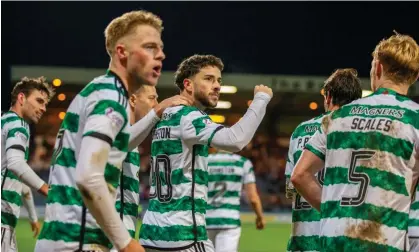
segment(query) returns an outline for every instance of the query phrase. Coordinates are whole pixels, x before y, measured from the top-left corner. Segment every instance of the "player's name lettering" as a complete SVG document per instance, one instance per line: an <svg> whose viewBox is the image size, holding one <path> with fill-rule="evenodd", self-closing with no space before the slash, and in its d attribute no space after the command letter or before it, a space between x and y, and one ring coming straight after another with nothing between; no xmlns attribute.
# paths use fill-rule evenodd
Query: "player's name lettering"
<svg viewBox="0 0 419 252"><path fill-rule="evenodd" d="M351 129L366 130L378 130L387 132L389 131L391 127L392 121L387 119L372 119L358 118L354 118L352 122Z"/></svg>
<svg viewBox="0 0 419 252"><path fill-rule="evenodd" d="M229 173L234 173L234 168L226 167L224 168L211 168L211 171L215 173L224 173L222 174Z"/></svg>
<svg viewBox="0 0 419 252"><path fill-rule="evenodd" d="M400 119L401 118L402 118L405 112L406 111L401 109L383 108L369 108L361 106L356 106L351 109L350 114L355 115L359 115L361 114L373 116L376 115L381 115L385 116L386 115L393 116Z"/></svg>
<svg viewBox="0 0 419 252"><path fill-rule="evenodd" d="M155 130L154 129L153 135L153 139L158 139L171 138L170 136L170 132L171 128L165 127L163 128L159 128Z"/></svg>
<svg viewBox="0 0 419 252"><path fill-rule="evenodd" d="M317 132L315 131L317 131L319 127L316 125L312 125L308 126L305 126L304 132L305 131L307 133Z"/></svg>
<svg viewBox="0 0 419 252"><path fill-rule="evenodd" d="M304 148L307 143L310 139L310 137L307 137L303 138L299 138L298 141L297 145L297 149L301 149Z"/></svg>

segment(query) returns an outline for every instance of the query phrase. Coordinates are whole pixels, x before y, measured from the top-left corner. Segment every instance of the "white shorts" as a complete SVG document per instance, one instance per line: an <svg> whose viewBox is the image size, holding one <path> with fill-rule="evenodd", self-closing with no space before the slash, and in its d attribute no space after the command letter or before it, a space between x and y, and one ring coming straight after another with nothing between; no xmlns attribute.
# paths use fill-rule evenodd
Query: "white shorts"
<svg viewBox="0 0 419 252"><path fill-rule="evenodd" d="M87 244L83 245L82 250L82 251L79 250L79 243L77 242L65 243L65 242L61 240L57 241L43 240L37 240L35 247L34 252L72 252L77 251L84 252L107 252L111 251L108 248L101 245L93 244Z"/></svg>
<svg viewBox="0 0 419 252"><path fill-rule="evenodd" d="M410 248L409 252L419 252L419 237L417 238L410 238L409 236L409 242Z"/></svg>
<svg viewBox="0 0 419 252"><path fill-rule="evenodd" d="M193 245L187 249L179 250L172 250L170 249L171 252L214 252L214 247L211 241L209 240L205 240L207 241L198 242ZM157 252L168 251L168 249L164 249L158 250L160 249L155 249L145 248L145 251L148 252Z"/></svg>
<svg viewBox="0 0 419 252"><path fill-rule="evenodd" d="M13 252L17 252L18 250L16 242L16 237L14 229L10 227L1 227L1 251Z"/></svg>
<svg viewBox="0 0 419 252"><path fill-rule="evenodd" d="M209 239L213 242L215 248L215 252L237 252L238 250L239 242L241 233L241 229L239 226L238 228L230 229L208 229L207 231Z"/></svg>

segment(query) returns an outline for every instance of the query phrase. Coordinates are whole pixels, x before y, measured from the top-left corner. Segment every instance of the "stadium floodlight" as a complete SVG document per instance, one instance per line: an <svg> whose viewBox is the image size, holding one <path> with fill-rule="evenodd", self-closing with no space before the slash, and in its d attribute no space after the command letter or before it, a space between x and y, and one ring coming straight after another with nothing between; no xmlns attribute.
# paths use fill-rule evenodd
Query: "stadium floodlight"
<svg viewBox="0 0 419 252"><path fill-rule="evenodd" d="M213 114L214 115L209 115L209 116L213 122L218 123L224 123L225 121L225 117L223 115L219 115Z"/></svg>
<svg viewBox="0 0 419 252"><path fill-rule="evenodd" d="M53 85L57 87L60 86L61 86L62 82L60 79L54 79L53 81Z"/></svg>
<svg viewBox="0 0 419 252"><path fill-rule="evenodd" d="M233 86L221 86L221 88L220 92L223 93L236 93L237 91L237 87Z"/></svg>
<svg viewBox="0 0 419 252"><path fill-rule="evenodd" d="M231 102L227 101L218 101L217 106L214 108L219 109L227 109L231 108Z"/></svg>
<svg viewBox="0 0 419 252"><path fill-rule="evenodd" d="M316 102L312 102L309 104L309 108L312 110L316 110L318 108L318 104Z"/></svg>
<svg viewBox="0 0 419 252"><path fill-rule="evenodd" d="M66 112L59 112L58 116L59 118L59 119L63 120L65 118Z"/></svg>
<svg viewBox="0 0 419 252"><path fill-rule="evenodd" d="M373 93L372 91L368 90L362 90L362 97L368 96L369 95Z"/></svg>

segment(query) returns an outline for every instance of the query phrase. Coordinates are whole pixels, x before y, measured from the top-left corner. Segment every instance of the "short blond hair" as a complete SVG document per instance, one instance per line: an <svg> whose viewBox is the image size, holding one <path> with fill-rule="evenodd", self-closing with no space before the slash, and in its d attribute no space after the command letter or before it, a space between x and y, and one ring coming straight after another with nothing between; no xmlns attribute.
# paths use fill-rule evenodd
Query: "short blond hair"
<svg viewBox="0 0 419 252"><path fill-rule="evenodd" d="M105 41L107 53L111 56L113 53L114 48L118 40L134 31L135 28L140 25L149 25L153 27L161 33L163 31L162 20L156 15L147 11L142 10L138 11L133 11L123 14L123 15L112 20L106 28L104 32L105 36Z"/></svg>
<svg viewBox="0 0 419 252"><path fill-rule="evenodd" d="M376 47L372 54L374 58L378 59L383 66L384 74L391 80L396 83L402 83L410 85L414 83L417 79L419 74L419 46L413 38L407 35L398 34L396 31L396 34L387 39L382 40Z"/></svg>

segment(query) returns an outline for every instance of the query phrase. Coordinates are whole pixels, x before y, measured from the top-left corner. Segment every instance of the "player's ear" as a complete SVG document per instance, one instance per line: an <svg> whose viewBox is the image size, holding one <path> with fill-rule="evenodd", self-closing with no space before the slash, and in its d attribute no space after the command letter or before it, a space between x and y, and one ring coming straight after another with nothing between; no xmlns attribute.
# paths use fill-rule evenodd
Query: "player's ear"
<svg viewBox="0 0 419 252"><path fill-rule="evenodd" d="M134 108L136 104L137 97L133 94L134 95L131 95L129 99L129 103L132 109L133 108Z"/></svg>
<svg viewBox="0 0 419 252"><path fill-rule="evenodd" d="M184 89L189 92L192 92L193 90L193 85L191 84L193 84L191 79L184 79L183 81Z"/></svg>
<svg viewBox="0 0 419 252"><path fill-rule="evenodd" d="M124 44L117 44L115 48L115 53L120 60L126 60L127 56L128 58L128 53Z"/></svg>
<svg viewBox="0 0 419 252"><path fill-rule="evenodd" d="M25 102L26 98L25 94L22 92L18 94L17 97L17 101L20 105L24 105L22 104Z"/></svg>

